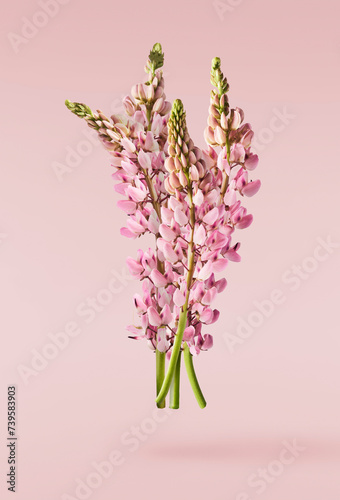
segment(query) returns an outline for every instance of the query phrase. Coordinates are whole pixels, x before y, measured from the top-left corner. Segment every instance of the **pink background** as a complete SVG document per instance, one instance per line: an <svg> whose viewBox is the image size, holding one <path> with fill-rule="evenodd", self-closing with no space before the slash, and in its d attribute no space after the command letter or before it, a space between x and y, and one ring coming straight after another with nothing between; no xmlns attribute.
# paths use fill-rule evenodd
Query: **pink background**
<svg viewBox="0 0 340 500"><path fill-rule="evenodd" d="M92 500L180 498L223 500L340 499L339 310L339 276L340 246L318 254L318 238L340 242L338 195L340 178L338 154L339 76L339 2L335 0L316 1L224 0L220 1L124 2L71 0L60 6L53 18L39 17L40 2L19 0L2 6L1 61L2 152L0 193L1 353L1 499L13 498L6 488L6 386L17 385L18 456L17 500L47 500L76 498L77 479L96 481L94 462L104 462L115 449L122 452L121 464L91 492ZM126 218L116 207L117 199L110 176L110 159L102 148L86 143L86 126L63 107L65 98L85 102L108 113L117 109L119 99L141 80L148 50L158 40L165 51L166 94L170 100L181 97L187 110L189 130L197 145L203 147L203 132L206 122L210 88L209 75L211 57L219 55L230 84L230 105L242 107L255 130L261 162L257 173L264 185L258 196L247 203L256 220L251 228L240 235L242 262L227 267L228 287L217 303L222 312L219 323L208 329L215 337L215 348L196 360L197 371L209 405L204 411L199 410L183 371L181 408L159 424L154 409L154 357L144 344L128 340L124 327L135 319L131 297L139 288L139 282L116 280L117 291L90 324L77 310L89 297L102 296L114 272L124 277L125 259L147 243L123 239L118 233ZM40 352L50 341L48 334L63 331L69 322L77 322L79 333L48 365L25 383L17 371L20 365L30 366L34 349ZM249 315L260 322L231 352L226 340L226 333L236 336L240 317L247 322ZM79 164L58 181L54 169L57 162L67 165L67 148L83 148ZM7 34L22 34L25 18L45 25L14 50ZM253 302L268 299L276 288L282 291L282 304L273 306L271 316L261 319ZM296 441L303 449L292 463L281 466L277 461L284 447L283 440ZM271 472L263 492L248 483L248 478L267 466ZM144 441L135 442L136 451L121 440L134 426L142 426ZM292 280L295 265L306 267L303 275ZM274 117L285 110L289 117L278 122ZM313 260L314 251L323 261Z"/></svg>

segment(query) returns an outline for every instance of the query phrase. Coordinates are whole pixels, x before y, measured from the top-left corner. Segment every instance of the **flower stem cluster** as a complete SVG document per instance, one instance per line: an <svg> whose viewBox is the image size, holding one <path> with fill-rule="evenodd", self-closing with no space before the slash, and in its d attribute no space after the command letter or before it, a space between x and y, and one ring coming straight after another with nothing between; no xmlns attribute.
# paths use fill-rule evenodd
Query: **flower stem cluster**
<svg viewBox="0 0 340 500"><path fill-rule="evenodd" d="M170 390L170 407L179 408L180 371L182 351L188 376L198 403L203 408L206 404L195 373L193 359L213 346L213 335L204 331L206 326L214 324L219 318L219 311L212 306L216 296L224 290L227 284L226 278L216 276L224 271L229 261L239 261L239 243L232 241L235 230L248 227L253 219L242 204L243 197L255 195L260 186L260 181L248 179L248 173L256 168L259 159L251 150L252 131L249 123L243 123L245 113L239 108L230 109L227 93L229 85L221 70L220 58L213 58L211 70L211 81L214 86L211 95L207 128L204 133L208 149L202 150L196 146L190 137L186 123L186 115L182 101L177 98L172 105L166 100L162 70L164 55L160 44L155 44L150 52L145 68L149 79L132 87L131 94L123 99L125 113L108 118L99 110L94 114L86 104L66 102L66 106L97 132L100 140L111 156L114 171L115 190L122 196L117 205L127 213L126 226L121 229L121 235L135 239L145 234L153 234L156 247L138 251L136 258L128 257L127 264L132 275L142 282L142 293L134 295L134 302L140 323L127 327L133 339L144 339L156 355L156 404L162 409ZM166 358L169 362L166 371Z"/></svg>

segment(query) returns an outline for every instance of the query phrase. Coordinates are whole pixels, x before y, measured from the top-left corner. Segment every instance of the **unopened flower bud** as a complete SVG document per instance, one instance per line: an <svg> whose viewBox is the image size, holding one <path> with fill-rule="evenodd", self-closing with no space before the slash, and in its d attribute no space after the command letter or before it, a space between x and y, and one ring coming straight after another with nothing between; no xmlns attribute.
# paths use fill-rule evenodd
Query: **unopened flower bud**
<svg viewBox="0 0 340 500"><path fill-rule="evenodd" d="M164 91L162 87L158 86L155 90L155 99L158 99L164 96Z"/></svg>
<svg viewBox="0 0 340 500"><path fill-rule="evenodd" d="M206 172L206 165L204 161L203 160L196 163L196 167L198 171L199 177L201 179L203 178Z"/></svg>
<svg viewBox="0 0 340 500"><path fill-rule="evenodd" d="M220 121L221 123L221 127L225 130L229 129L228 128L228 122L226 116L224 112L222 112Z"/></svg>
<svg viewBox="0 0 340 500"><path fill-rule="evenodd" d="M131 94L134 99L139 100L139 98L138 85L134 85L131 89Z"/></svg>
<svg viewBox="0 0 340 500"><path fill-rule="evenodd" d="M218 110L215 106L211 104L209 107L209 115L211 115L215 117L215 118L219 118L220 114Z"/></svg>
<svg viewBox="0 0 340 500"><path fill-rule="evenodd" d="M175 155L174 162L176 170L177 171L181 171L183 167L177 155L176 157Z"/></svg>
<svg viewBox="0 0 340 500"><path fill-rule="evenodd" d="M219 107L220 103L220 102L219 98L217 94L214 94L214 95L211 100L211 104L215 106L215 108Z"/></svg>
<svg viewBox="0 0 340 500"><path fill-rule="evenodd" d="M172 104L171 106L171 102L167 101L165 101L163 108L161 112L161 113L163 116L168 114L171 110Z"/></svg>
<svg viewBox="0 0 340 500"><path fill-rule="evenodd" d="M220 125L218 121L214 116L210 114L208 117L208 125L214 129L215 128Z"/></svg>
<svg viewBox="0 0 340 500"><path fill-rule="evenodd" d="M248 130L245 135L241 138L240 143L246 148L250 147L251 143L252 140L254 136L254 132L252 130Z"/></svg>
<svg viewBox="0 0 340 500"><path fill-rule="evenodd" d="M134 103L133 103L131 98L129 96L125 96L123 100L123 104L126 112L129 116L133 116L136 110Z"/></svg>
<svg viewBox="0 0 340 500"><path fill-rule="evenodd" d="M199 172L197 166L193 164L190 169L190 176L193 181L198 181L200 177Z"/></svg>
<svg viewBox="0 0 340 500"><path fill-rule="evenodd" d="M154 112L161 113L159 112L163 109L164 103L164 99L163 97L159 97L155 102L153 106L153 112Z"/></svg>
<svg viewBox="0 0 340 500"><path fill-rule="evenodd" d="M182 151L185 155L188 154L189 150L187 144L184 142L182 146Z"/></svg>
<svg viewBox="0 0 340 500"><path fill-rule="evenodd" d="M214 136L215 140L218 144L223 145L226 143L226 134L221 127L217 126L214 132Z"/></svg>
<svg viewBox="0 0 340 500"><path fill-rule="evenodd" d="M191 164L195 164L197 160L197 159L193 151L190 151L189 154L189 158L188 156L189 161Z"/></svg>
<svg viewBox="0 0 340 500"><path fill-rule="evenodd" d="M214 136L214 132L212 128L208 126L208 127L205 128L204 133L204 137L206 142L211 145L216 145L215 137Z"/></svg>
<svg viewBox="0 0 340 500"><path fill-rule="evenodd" d="M172 172L169 177L169 181L173 189L177 189L181 187L181 184L178 177L175 172Z"/></svg>
<svg viewBox="0 0 340 500"><path fill-rule="evenodd" d="M129 135L129 131L127 127L123 124L122 123L118 123L116 124L115 125L115 129L119 129L117 130L120 131L122 135L128 136Z"/></svg>
<svg viewBox="0 0 340 500"><path fill-rule="evenodd" d="M172 156L169 156L165 161L165 166L166 170L170 173L176 170L175 163L174 165L174 160Z"/></svg>
<svg viewBox="0 0 340 500"><path fill-rule="evenodd" d="M241 123L242 122L240 113L235 109L231 109L230 114L229 122L229 126L231 130L236 130L240 127Z"/></svg>
<svg viewBox="0 0 340 500"><path fill-rule="evenodd" d="M164 181L164 186L166 190L169 194L173 195L175 194L175 190L172 186L170 182L170 178L168 176Z"/></svg>
<svg viewBox="0 0 340 500"><path fill-rule="evenodd" d="M185 156L182 151L181 156L181 162L184 168L187 167L187 161Z"/></svg>
<svg viewBox="0 0 340 500"><path fill-rule="evenodd" d="M176 152L173 145L171 144L173 143L169 144L168 150L168 154L173 157L177 156L176 155Z"/></svg>
<svg viewBox="0 0 340 500"><path fill-rule="evenodd" d="M188 181L186 176L183 171L184 170L181 170L178 175L178 178L180 183L182 187L186 187L188 185Z"/></svg>
<svg viewBox="0 0 340 500"><path fill-rule="evenodd" d="M152 101L154 98L155 94L154 87L151 85L145 86L146 88L146 96L148 101Z"/></svg>

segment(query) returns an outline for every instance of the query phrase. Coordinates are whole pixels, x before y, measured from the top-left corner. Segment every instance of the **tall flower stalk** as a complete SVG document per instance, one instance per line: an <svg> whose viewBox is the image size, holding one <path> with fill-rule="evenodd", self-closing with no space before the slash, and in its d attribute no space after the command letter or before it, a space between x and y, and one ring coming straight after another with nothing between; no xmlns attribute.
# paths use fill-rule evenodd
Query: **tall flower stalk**
<svg viewBox="0 0 340 500"><path fill-rule="evenodd" d="M166 100L162 70L164 59L161 44L155 44L150 53L145 68L147 75L146 82L135 85L123 101L125 112L107 117L99 109L94 113L87 105L66 101L66 105L72 112L86 121L89 127L97 131L99 139L111 155L116 191L124 197L117 204L128 216L126 226L121 229L121 235L130 238L137 238L149 232L155 236L155 248L137 251L137 258L128 257L127 264L132 275L142 282L142 294L134 295L134 302L140 321L140 325L130 325L128 329L133 339L144 339L156 355L156 403L159 408L164 408L170 390L170 408L179 409L180 397L180 381L182 353L187 374L195 396L202 409L206 403L196 376L193 359L213 346L212 334L202 332L203 328L217 321L220 312L210 306L217 295L228 285L225 278L216 279L215 275L224 270L229 261L239 261L239 243L231 243L235 229L244 229L252 223L252 217L241 204L241 198L256 194L261 182L248 180L248 172L256 168L259 159L251 151L252 130L248 123L243 124L244 114L240 108L229 109L228 93L229 85L221 70L220 58L212 59L211 82L214 86L211 95L207 128L204 134L208 149L202 150L194 145L187 128L185 111L181 100L177 99L172 105ZM166 371L166 358L169 362Z"/></svg>

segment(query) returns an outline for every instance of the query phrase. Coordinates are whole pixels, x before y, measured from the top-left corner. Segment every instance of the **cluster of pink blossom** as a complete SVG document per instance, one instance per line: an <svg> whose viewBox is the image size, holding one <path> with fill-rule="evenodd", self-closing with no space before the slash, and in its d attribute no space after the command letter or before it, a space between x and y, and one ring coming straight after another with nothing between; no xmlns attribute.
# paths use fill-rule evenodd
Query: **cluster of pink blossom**
<svg viewBox="0 0 340 500"><path fill-rule="evenodd" d="M163 56L160 44L155 44L149 56L146 67L148 78L146 83L133 86L130 96L124 98L125 114L111 116L110 120L100 111L94 113L84 104L65 102L70 110L86 120L88 125L97 131L100 139L113 158L115 190L125 197L117 203L128 215L126 226L120 230L125 237L136 238L146 233L152 233L156 240L156 250L138 251L136 259L129 257L127 263L131 274L142 282L142 295L135 294L134 301L140 320L140 325L127 327L134 338L146 340L164 365L165 352L170 362L167 378L162 373L157 383L158 404L162 407L181 351L186 349L191 357L213 346L213 336L202 331L204 325L210 325L217 321L220 311L211 307L216 295L224 290L227 284L226 279L215 277L225 269L229 261L239 261L239 243L231 243L235 229L244 229L252 223L252 217L241 203L242 197L256 194L261 182L249 180L249 172L256 168L259 158L251 152L252 129L249 123L243 123L244 115L240 108L230 109L227 94L229 86L221 71L219 57L212 61L211 80L215 88L212 92L205 138L208 148L203 151L195 146L188 133L183 105L179 99L171 105L165 98L162 72Z"/></svg>

